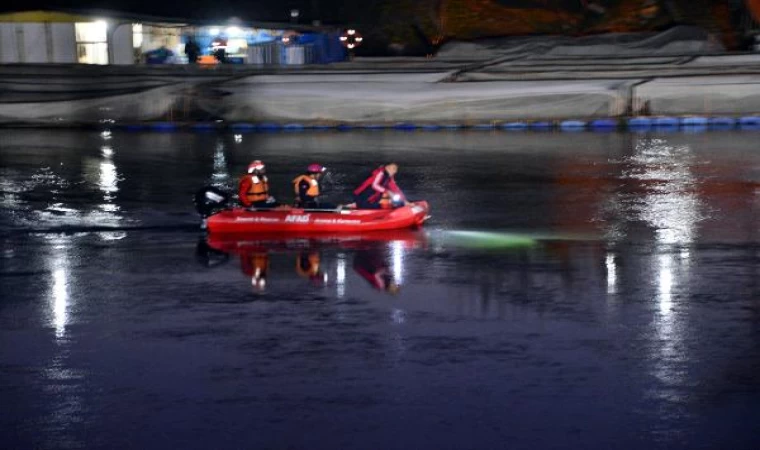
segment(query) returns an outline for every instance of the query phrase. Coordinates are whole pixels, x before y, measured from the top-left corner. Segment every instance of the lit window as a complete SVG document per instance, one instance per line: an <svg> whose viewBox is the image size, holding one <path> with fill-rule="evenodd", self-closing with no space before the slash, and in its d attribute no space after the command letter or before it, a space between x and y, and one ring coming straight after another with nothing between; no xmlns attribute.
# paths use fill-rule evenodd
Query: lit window
<svg viewBox="0 0 760 450"><path fill-rule="evenodd" d="M142 48L143 40L143 24L133 24L133 46L136 50Z"/></svg>
<svg viewBox="0 0 760 450"><path fill-rule="evenodd" d="M75 30L77 45L77 57L79 63L90 64L108 64L107 25L105 21L75 23Z"/></svg>

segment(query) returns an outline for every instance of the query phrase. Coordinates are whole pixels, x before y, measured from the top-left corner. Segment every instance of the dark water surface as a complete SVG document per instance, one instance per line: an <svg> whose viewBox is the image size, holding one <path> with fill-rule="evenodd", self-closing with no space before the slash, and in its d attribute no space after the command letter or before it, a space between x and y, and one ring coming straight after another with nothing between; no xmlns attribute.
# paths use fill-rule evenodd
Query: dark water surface
<svg viewBox="0 0 760 450"><path fill-rule="evenodd" d="M71 131L1 130L0 135L0 436L3 448L451 448L572 448L752 449L760 447L760 137L759 133L659 134L444 133L138 134ZM430 201L433 218L424 232L400 232L376 237L204 240L190 199L206 183L230 188L251 159L265 160L276 196L289 202L289 183L309 162L321 162L331 169L330 195L340 203L377 163L393 160L402 166L398 180L409 196Z"/></svg>

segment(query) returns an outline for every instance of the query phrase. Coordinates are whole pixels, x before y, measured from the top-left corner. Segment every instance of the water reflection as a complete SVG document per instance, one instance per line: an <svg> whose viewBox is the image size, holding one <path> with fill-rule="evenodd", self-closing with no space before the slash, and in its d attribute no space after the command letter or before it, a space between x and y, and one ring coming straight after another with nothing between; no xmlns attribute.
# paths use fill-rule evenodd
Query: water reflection
<svg viewBox="0 0 760 450"><path fill-rule="evenodd" d="M48 237L52 244L52 254L49 260L49 267L52 274L52 281L49 293L50 317L50 321L55 333L56 339L60 340L66 338L66 328L69 322L70 299L69 288L69 263L68 250L70 246L67 238L62 236L53 235Z"/></svg>
<svg viewBox="0 0 760 450"><path fill-rule="evenodd" d="M215 187L222 188L226 188L230 183L230 174L225 153L226 149L223 139L219 139L216 143L214 151L213 162L213 169L210 184ZM242 138L240 141L235 142L242 142Z"/></svg>
<svg viewBox="0 0 760 450"><path fill-rule="evenodd" d="M270 279L272 272L272 255L277 254L293 261L292 272L313 288L333 288L338 299L345 296L347 283L347 259L351 259L351 266L355 273L374 289L389 294L397 294L404 279L404 261L407 251L422 247L426 244L426 235L422 232L407 230L402 231L370 233L358 235L328 236L322 235L293 237L289 236L258 236L250 238L210 237L199 242L197 253L202 263L211 268L230 255L238 255L242 272L249 278L255 291L263 292L275 285L278 278L288 278L283 274L278 274Z"/></svg>

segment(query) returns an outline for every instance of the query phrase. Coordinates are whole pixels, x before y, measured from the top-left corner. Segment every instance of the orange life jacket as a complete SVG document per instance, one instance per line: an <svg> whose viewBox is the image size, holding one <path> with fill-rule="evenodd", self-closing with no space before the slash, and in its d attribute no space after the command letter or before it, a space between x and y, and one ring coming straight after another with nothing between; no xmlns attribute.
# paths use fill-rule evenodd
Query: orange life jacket
<svg viewBox="0 0 760 450"><path fill-rule="evenodd" d="M249 205L253 203L267 200L269 196L268 185L268 178L264 175L249 174L244 176L241 181L239 195L240 199L245 205Z"/></svg>
<svg viewBox="0 0 760 450"><path fill-rule="evenodd" d="M299 184L303 181L309 182L309 187L307 191L306 190L306 195L310 197L316 197L320 195L319 184L318 180L314 177L308 174L303 174L293 179L294 190L297 197L299 196L300 192L299 188Z"/></svg>

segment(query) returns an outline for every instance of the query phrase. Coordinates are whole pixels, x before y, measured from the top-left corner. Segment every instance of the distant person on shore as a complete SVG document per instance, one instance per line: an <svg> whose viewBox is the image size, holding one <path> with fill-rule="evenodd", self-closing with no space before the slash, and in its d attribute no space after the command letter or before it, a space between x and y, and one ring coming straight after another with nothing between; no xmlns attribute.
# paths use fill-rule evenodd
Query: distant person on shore
<svg viewBox="0 0 760 450"><path fill-rule="evenodd" d="M408 204L407 200L395 181L395 176L398 172L398 164L391 163L386 165L378 167L372 173L354 192L354 198L357 208L362 209L388 209Z"/></svg>
<svg viewBox="0 0 760 450"><path fill-rule="evenodd" d="M242 204L247 207L262 208L272 208L277 206L275 199L269 195L269 190L268 181L264 164L259 160L254 160L248 167L247 173L242 177L239 183L238 194L239 199Z"/></svg>
<svg viewBox="0 0 760 450"><path fill-rule="evenodd" d="M227 40L223 38L215 38L211 45L212 49L212 53L219 63L223 64L228 62L226 54L227 44Z"/></svg>
<svg viewBox="0 0 760 450"><path fill-rule="evenodd" d="M187 57L190 64L196 64L199 58L200 52L200 48L198 44L194 41L192 37L188 37L185 47L184 51Z"/></svg>

